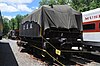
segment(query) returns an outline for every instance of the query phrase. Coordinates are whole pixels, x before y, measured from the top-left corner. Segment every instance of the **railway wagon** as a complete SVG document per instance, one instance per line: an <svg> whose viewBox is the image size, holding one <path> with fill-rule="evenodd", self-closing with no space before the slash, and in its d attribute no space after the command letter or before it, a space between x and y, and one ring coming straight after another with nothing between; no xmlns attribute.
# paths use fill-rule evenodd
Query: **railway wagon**
<svg viewBox="0 0 100 66"><path fill-rule="evenodd" d="M86 42L84 43L88 49L91 50L100 51L100 8L98 8L96 9L91 10L84 12L82 12L83 26L83 40ZM87 47L87 46L88 46L89 47Z"/></svg>
<svg viewBox="0 0 100 66"><path fill-rule="evenodd" d="M17 29L13 29L15 30L10 30L8 33L8 38L11 39L18 39L19 34L19 30Z"/></svg>
<svg viewBox="0 0 100 66"><path fill-rule="evenodd" d="M19 34L21 41L22 41L21 46L26 47L32 48L30 49L35 53L40 54L42 55L41 51L38 50L42 50L42 49L48 52L47 54L49 53L53 56L57 56L70 57L66 55L69 55L65 53L61 50L71 50L73 46L81 46L81 43L83 39L82 34L82 15L81 13L76 11L69 6L67 5L54 5L50 6L48 5L44 5L38 9L34 11L25 18L22 20L21 25L19 30Z"/></svg>
<svg viewBox="0 0 100 66"><path fill-rule="evenodd" d="M86 41L91 41L100 42L100 8L98 8L96 9L90 10L82 13L83 21L83 40Z"/></svg>
<svg viewBox="0 0 100 66"><path fill-rule="evenodd" d="M3 22L1 12L0 10L0 41L2 39L3 31Z"/></svg>

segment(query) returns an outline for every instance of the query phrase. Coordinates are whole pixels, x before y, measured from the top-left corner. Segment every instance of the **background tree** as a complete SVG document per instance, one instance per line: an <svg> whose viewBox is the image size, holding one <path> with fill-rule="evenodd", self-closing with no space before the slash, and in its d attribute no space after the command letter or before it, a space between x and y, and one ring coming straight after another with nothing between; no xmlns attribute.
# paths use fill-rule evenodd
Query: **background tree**
<svg viewBox="0 0 100 66"><path fill-rule="evenodd" d="M44 5L48 5L48 0L42 0L39 2L40 6Z"/></svg>
<svg viewBox="0 0 100 66"><path fill-rule="evenodd" d="M53 4L54 5L65 5L65 4L69 5L75 9L76 10L82 12L87 11L92 9L99 8L100 6L100 0L41 0L40 2L40 6L45 5Z"/></svg>
<svg viewBox="0 0 100 66"><path fill-rule="evenodd" d="M38 3L40 3L40 6L45 5L51 5L49 4L58 5L63 5L67 4L70 0L42 0Z"/></svg>
<svg viewBox="0 0 100 66"><path fill-rule="evenodd" d="M23 16L18 14L14 19L13 17L10 21L8 18L4 18L3 16L3 35L7 35L7 33L11 30L18 29L19 28L19 24L22 20L22 19L28 15L29 14L27 14Z"/></svg>
<svg viewBox="0 0 100 66"><path fill-rule="evenodd" d="M58 0L56 1L57 3L56 4L60 5L64 5L69 1L67 0Z"/></svg>
<svg viewBox="0 0 100 66"><path fill-rule="evenodd" d="M17 27L17 20L14 18L13 18L9 21L9 25L10 29L16 29Z"/></svg>
<svg viewBox="0 0 100 66"><path fill-rule="evenodd" d="M50 0L46 3L49 5L51 4L56 5L58 3L54 0Z"/></svg>
<svg viewBox="0 0 100 66"><path fill-rule="evenodd" d="M71 0L70 5L76 10L82 12L90 10L95 9L100 7L100 0Z"/></svg>
<svg viewBox="0 0 100 66"><path fill-rule="evenodd" d="M25 17L19 14L15 17L16 22L17 20L17 26L16 24L17 28L18 30L19 28L19 24L22 20L22 19Z"/></svg>
<svg viewBox="0 0 100 66"><path fill-rule="evenodd" d="M3 35L7 35L7 33L8 33L10 28L9 27L9 19L7 18L3 18Z"/></svg>
<svg viewBox="0 0 100 66"><path fill-rule="evenodd" d="M19 29L19 24L22 20L23 18L27 16L27 14L23 16L18 14L15 18L13 18L9 21L9 25L11 30L18 29Z"/></svg>

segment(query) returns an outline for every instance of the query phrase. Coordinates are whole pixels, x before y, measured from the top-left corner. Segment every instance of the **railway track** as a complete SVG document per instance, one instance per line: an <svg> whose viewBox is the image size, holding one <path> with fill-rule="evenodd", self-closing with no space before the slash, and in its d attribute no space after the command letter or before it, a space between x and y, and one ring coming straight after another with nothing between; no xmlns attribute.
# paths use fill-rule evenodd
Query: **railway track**
<svg viewBox="0 0 100 66"><path fill-rule="evenodd" d="M81 56L88 59L93 60L95 62L96 62L100 63L100 55L90 53L86 53L82 55L79 56Z"/></svg>
<svg viewBox="0 0 100 66"><path fill-rule="evenodd" d="M93 61L86 58L80 57L75 55L74 54L70 60L71 61L76 63L76 64L84 66L85 65L92 62Z"/></svg>
<svg viewBox="0 0 100 66"><path fill-rule="evenodd" d="M81 55L77 54L72 55L72 58L69 60L71 61L66 61L66 59L60 58L62 59L60 61L66 66L70 65L69 66L71 65L74 66L76 65L83 66L89 64L91 64L91 62L97 62L97 58L97 57L100 58L97 56L98 57L95 56L91 54L85 54ZM58 66L60 66L59 63L54 62L49 60L47 60L44 58L37 57L34 56L32 57L36 57L34 58L38 60L42 62L40 63L44 63L45 61L45 65L47 66L51 66L50 65L52 66L51 64L49 63L52 62L53 62L53 66ZM99 58L98 60L99 62ZM32 55L33 55L33 54L32 53ZM93 59L93 57L94 57L94 58ZM44 60L44 59L45 59L46 60ZM62 62L62 60L63 60L63 61Z"/></svg>
<svg viewBox="0 0 100 66"><path fill-rule="evenodd" d="M66 61L66 59L61 58L61 60L60 60L65 66L68 65L78 65L83 66L88 64L89 63L94 62L92 61L96 62L100 60L98 59L97 61L97 58L99 58L97 55L97 57L89 53L84 53L86 54L76 54L72 55L72 59L71 57L70 61ZM54 62L53 61L45 59L46 58L35 57L39 60L40 58L42 62L46 62L46 65L50 65L50 62L53 62L53 65L55 66L59 66L59 63ZM33 53L32 55L34 55ZM63 61L62 62L62 60L63 60Z"/></svg>
<svg viewBox="0 0 100 66"><path fill-rule="evenodd" d="M62 59L62 60L60 60L62 64L63 63L65 66L66 64L68 65L68 62L70 66L73 63L73 64L77 64L83 66L87 64L92 62L92 60L96 62L100 60L98 58L100 58L100 56L99 57L97 57L95 55L92 55L91 53L87 53L86 52L81 54L81 55L80 52L79 53L75 53L75 52L73 53L72 58L70 59L70 61L62 61L62 60L66 60L66 59ZM55 65L55 66L59 66L59 63L58 64L52 61L52 60L50 60L49 61L44 58L42 58L42 57L40 58L40 57L35 57L40 59L44 59L41 61L46 62L48 66L50 62L53 62L53 65ZM34 55L32 51L32 55ZM37 54L36 56L38 56ZM95 57L95 58L94 58ZM98 60L97 59L98 59Z"/></svg>

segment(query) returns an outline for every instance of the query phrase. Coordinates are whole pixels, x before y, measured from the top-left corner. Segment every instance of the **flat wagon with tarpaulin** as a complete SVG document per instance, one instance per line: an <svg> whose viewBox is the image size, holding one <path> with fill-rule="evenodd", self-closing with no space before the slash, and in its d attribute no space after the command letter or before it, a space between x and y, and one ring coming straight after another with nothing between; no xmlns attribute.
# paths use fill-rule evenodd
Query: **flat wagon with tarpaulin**
<svg viewBox="0 0 100 66"><path fill-rule="evenodd" d="M82 17L81 13L76 11L69 6L67 5L55 5L51 6L45 5L43 6L38 9L34 11L25 18L22 20L21 25L19 30L19 34L22 42L23 42L22 46L27 47L31 47L29 48L34 49L33 51L35 51L35 52L35 53L43 55L40 53L42 52L38 53L38 50L43 50L44 51L50 54L55 57L57 55L58 55L66 57L68 56L61 51L62 50L72 50L70 49L74 46L81 46L81 43L83 39L82 38L82 20L81 16ZM35 50L36 49L37 49L37 51L36 51Z"/></svg>

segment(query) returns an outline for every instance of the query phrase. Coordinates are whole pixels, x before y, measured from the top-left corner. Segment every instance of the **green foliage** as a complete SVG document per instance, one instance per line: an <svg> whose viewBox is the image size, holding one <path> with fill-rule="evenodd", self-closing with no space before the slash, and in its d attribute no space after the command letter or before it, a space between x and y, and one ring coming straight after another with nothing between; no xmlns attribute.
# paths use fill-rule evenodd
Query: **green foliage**
<svg viewBox="0 0 100 66"><path fill-rule="evenodd" d="M73 8L78 11L82 12L90 10L97 8L99 8L100 6L100 0L71 0L71 3L70 3Z"/></svg>
<svg viewBox="0 0 100 66"><path fill-rule="evenodd" d="M48 0L43 0L39 2L40 6L44 5L48 5Z"/></svg>
<svg viewBox="0 0 100 66"><path fill-rule="evenodd" d="M24 15L24 16L18 14L15 18L13 18L9 21L9 25L11 30L14 29L19 29L19 24L22 20L23 18L27 16L28 15Z"/></svg>
<svg viewBox="0 0 100 66"><path fill-rule="evenodd" d="M51 5L49 4L58 5L63 5L69 2L71 0L42 0L38 3L40 3L40 6L45 5Z"/></svg>
<svg viewBox="0 0 100 66"><path fill-rule="evenodd" d="M7 35L7 34L10 30L17 29L19 28L19 24L22 20L22 19L28 15L28 14L23 16L18 14L14 19L13 17L10 21L8 18L3 18L3 34L6 35Z"/></svg>
<svg viewBox="0 0 100 66"><path fill-rule="evenodd" d="M9 25L10 29L16 29L17 27L16 28L17 24L17 20L14 18L13 18L9 21Z"/></svg>
<svg viewBox="0 0 100 66"><path fill-rule="evenodd" d="M69 5L75 9L76 10L82 12L87 11L92 9L99 8L100 6L100 0L41 0L40 2L40 6L45 5L51 5L49 4L58 5L65 5L65 4Z"/></svg>
<svg viewBox="0 0 100 66"><path fill-rule="evenodd" d="M10 27L9 29L9 25L8 22L9 24L9 19L5 18L3 18L3 35L7 35L7 32L8 34Z"/></svg>
<svg viewBox="0 0 100 66"><path fill-rule="evenodd" d="M19 29L19 24L22 20L24 17L24 16L18 14L15 18L16 21L14 22L18 23L16 25L17 29Z"/></svg>
<svg viewBox="0 0 100 66"><path fill-rule="evenodd" d="M68 0L56 0L56 1L58 5L62 5L66 4Z"/></svg>
<svg viewBox="0 0 100 66"><path fill-rule="evenodd" d="M56 3L56 1L54 0L49 0L48 3L48 4L52 4L55 5Z"/></svg>

